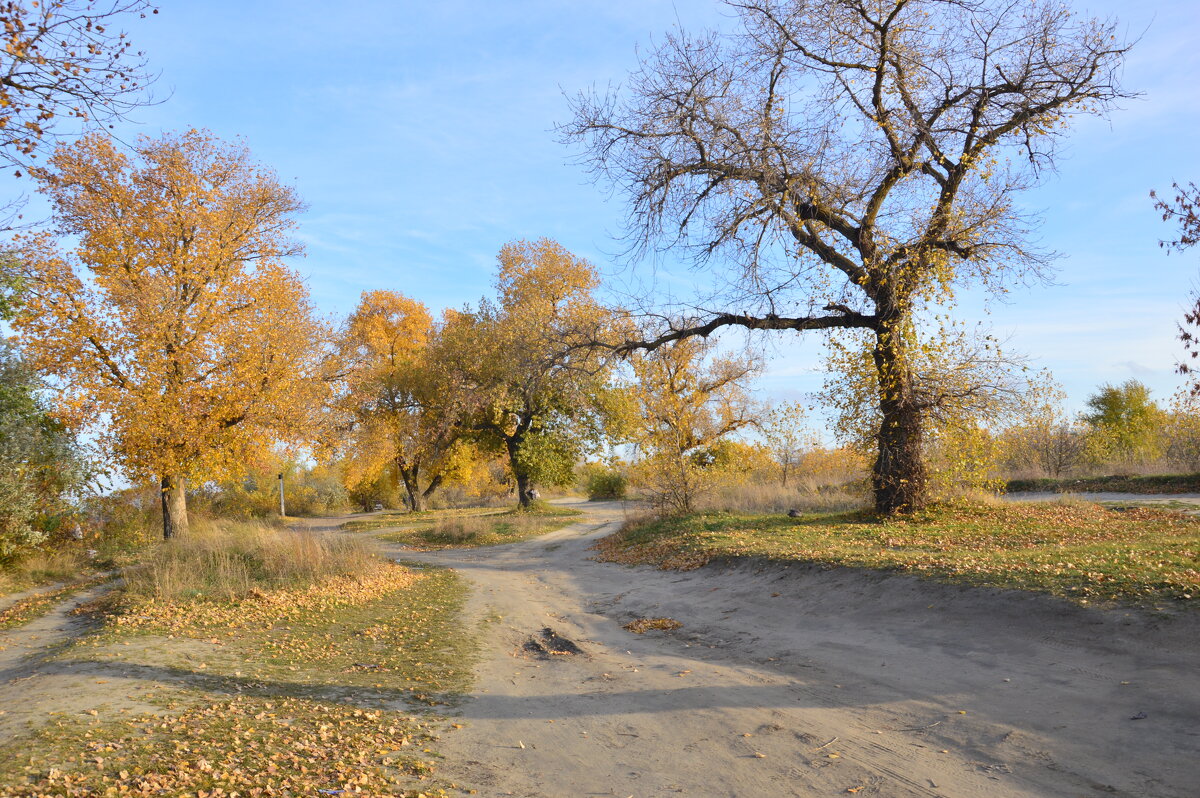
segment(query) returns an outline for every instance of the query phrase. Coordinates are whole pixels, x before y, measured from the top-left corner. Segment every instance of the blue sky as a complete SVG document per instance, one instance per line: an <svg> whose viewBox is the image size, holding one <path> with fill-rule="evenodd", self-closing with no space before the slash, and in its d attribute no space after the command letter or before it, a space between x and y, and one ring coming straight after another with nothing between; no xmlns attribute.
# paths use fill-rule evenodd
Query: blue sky
<svg viewBox="0 0 1200 798"><path fill-rule="evenodd" d="M437 309L475 301L490 290L495 254L505 241L547 235L605 268L613 268L624 204L590 182L551 130L569 115L564 93L620 82L644 47L677 23L691 29L729 24L723 9L712 0L509 0L505 2L349 0L336 4L306 0L162 0L160 14L126 26L161 74L156 90L165 102L140 111L122 134L204 126L223 138L243 137L257 157L297 187L310 206L300 227L309 254L297 263L319 307L331 314L348 314L362 290L397 289ZM1193 0L1131 4L1109 1L1076 7L1104 17L1115 13L1138 43L1127 62L1124 86L1144 94L1106 120L1082 119L1071 134L1057 173L1021 201L1041 215L1043 245L1064 254L1052 285L1015 289L1006 305L967 295L956 314L965 320L987 319L997 334L1064 383L1076 409L1098 384L1137 377L1166 399L1180 383L1172 367L1181 354L1174 330L1200 273L1200 252L1166 256L1156 243L1173 232L1159 220L1147 195L1152 187L1166 193L1173 180L1200 180L1200 14ZM769 395L791 399L820 387L820 346L793 336L778 346L761 387Z"/></svg>

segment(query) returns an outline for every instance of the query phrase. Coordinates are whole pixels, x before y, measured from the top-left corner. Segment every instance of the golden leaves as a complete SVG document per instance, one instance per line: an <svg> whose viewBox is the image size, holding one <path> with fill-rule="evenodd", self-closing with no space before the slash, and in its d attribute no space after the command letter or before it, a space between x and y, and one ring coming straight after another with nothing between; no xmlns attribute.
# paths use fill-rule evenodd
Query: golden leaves
<svg viewBox="0 0 1200 798"><path fill-rule="evenodd" d="M145 715L101 727L104 733L83 743L76 759L45 770L29 766L30 783L6 785L6 795L19 796L133 796L183 794L209 797L311 795L321 794L396 795L396 772L425 773L430 765L408 753L419 743L434 738L427 725L400 713L288 697L272 700L239 696L196 706L171 716Z"/></svg>
<svg viewBox="0 0 1200 798"><path fill-rule="evenodd" d="M176 474L193 479L240 472L249 453L306 433L317 420L314 408L323 393L321 347L328 336L327 324L316 318L301 279L280 260L301 250L288 236L302 204L291 187L280 185L271 171L252 162L245 146L224 143L207 133L193 130L156 139L143 138L128 155L100 135L60 147L39 180L62 230L77 237L77 245L65 252L46 233L21 238L30 296L14 325L33 366L65 380L59 408L66 421L95 427L105 418L101 439L130 474L137 477Z"/></svg>

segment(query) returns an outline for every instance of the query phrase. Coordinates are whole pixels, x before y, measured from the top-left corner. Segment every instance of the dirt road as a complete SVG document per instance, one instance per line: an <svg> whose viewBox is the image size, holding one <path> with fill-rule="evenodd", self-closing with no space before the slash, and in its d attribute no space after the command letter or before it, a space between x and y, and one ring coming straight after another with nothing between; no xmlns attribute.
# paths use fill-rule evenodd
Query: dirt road
<svg viewBox="0 0 1200 798"><path fill-rule="evenodd" d="M1196 797L1200 793L1200 625L1195 617L1116 610L1091 610L1036 596L938 585L903 577L801 567L709 567L689 574L594 563L587 548L623 515L618 504L580 504L588 520L530 542L501 547L423 554L419 558L456 568L476 584L470 612L485 625L485 647L474 691L458 710L464 727L443 739L444 773L491 796L740 796L1054 796ZM678 631L635 635L621 626L636 617L671 617L684 624ZM542 655L526 648L532 639L551 649L545 627L577 644L583 653Z"/></svg>

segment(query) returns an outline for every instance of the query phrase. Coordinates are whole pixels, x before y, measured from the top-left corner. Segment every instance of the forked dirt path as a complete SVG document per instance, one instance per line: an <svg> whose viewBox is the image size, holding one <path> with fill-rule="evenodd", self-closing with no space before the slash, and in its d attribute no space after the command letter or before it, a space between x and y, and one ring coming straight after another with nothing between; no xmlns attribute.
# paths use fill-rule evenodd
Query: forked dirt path
<svg viewBox="0 0 1200 798"><path fill-rule="evenodd" d="M593 562L588 547L622 518L620 504L579 504L588 520L535 540L496 548L396 555L455 567L477 585L469 611L485 623L484 649L474 690L458 710L463 728L442 739L443 775L478 788L483 796L705 796L845 796L1108 796L1192 798L1200 794L1200 624L1193 614L1175 616L1120 610L1090 610L1031 595L945 586L902 577L794 566L710 567L685 574ZM524 647L546 627L578 644L584 653L542 657ZM682 629L636 635L621 627L634 617L676 618Z"/></svg>

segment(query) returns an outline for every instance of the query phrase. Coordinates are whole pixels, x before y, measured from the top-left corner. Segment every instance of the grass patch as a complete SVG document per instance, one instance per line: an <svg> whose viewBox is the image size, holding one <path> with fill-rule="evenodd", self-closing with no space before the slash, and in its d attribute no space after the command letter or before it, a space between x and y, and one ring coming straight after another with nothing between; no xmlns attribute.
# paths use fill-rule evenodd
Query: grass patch
<svg viewBox="0 0 1200 798"><path fill-rule="evenodd" d="M749 557L898 571L954 582L1038 591L1083 601L1093 599L1146 602L1167 600L1194 601L1200 596L1200 519L1174 513L1138 508L1121 511L1079 502L1075 504L1019 504L998 506L942 505L906 519L877 520L865 512L818 515L793 519L785 516L703 515L635 522L597 544L600 559L630 564L647 563L666 569L692 569L719 558Z"/></svg>
<svg viewBox="0 0 1200 798"><path fill-rule="evenodd" d="M200 704L169 715L147 714L117 721L63 719L30 738L0 748L5 796L101 796L170 795L245 796L342 794L397 795L400 783L426 777L431 768L424 745L435 737L426 722L394 711L363 709L293 698L276 699L236 697Z"/></svg>
<svg viewBox="0 0 1200 798"><path fill-rule="evenodd" d="M443 519L460 518L470 518L479 516L496 515L512 512L513 508L499 507L478 507L474 508L434 510L416 512L402 511L388 511L377 513L368 518L353 519L342 524L340 528L348 532L366 532L436 523Z"/></svg>
<svg viewBox="0 0 1200 798"><path fill-rule="evenodd" d="M82 545L72 542L60 548L32 552L15 562L7 563L4 568L0 568L0 594L11 594L34 588L63 583L72 583L86 580L110 566L108 562L98 562L89 557Z"/></svg>
<svg viewBox="0 0 1200 798"><path fill-rule="evenodd" d="M1146 494L1163 494L1200 492L1200 474L1176 475L1123 476L1117 475L1075 479L1053 479L1049 478L1012 480L1006 484L1006 492L1053 492L1060 493L1083 492L1112 492Z"/></svg>
<svg viewBox="0 0 1200 798"><path fill-rule="evenodd" d="M397 564L370 554L370 542L339 535L299 544L294 532L267 528L219 532L236 537L243 569L229 569L227 560L211 555L211 540L172 543L157 562L173 575L184 561L210 569L181 589L158 589L179 582L149 578L112 592L81 611L95 614L100 628L57 655L58 660L114 664L114 672L153 682L154 711L129 717L103 711L91 718L57 717L51 724L0 749L0 795L337 795L444 795L431 774L437 757L431 747L441 720L426 707L447 703L469 684L475 653L474 635L460 625L467 586L452 570ZM322 568L280 566L280 551L339 551L337 537L368 553L327 558ZM231 573L252 575L248 589L229 589L243 581L225 578Z"/></svg>
<svg viewBox="0 0 1200 798"><path fill-rule="evenodd" d="M118 592L95 607L105 618L104 630L79 646L99 649L84 656L172 670L201 670L207 679L232 678L237 687L260 690L271 684L300 695L322 686L363 688L391 697L441 704L444 695L466 687L474 654L470 638L453 630L466 595L466 587L453 571L424 567L406 567L380 559L364 574L332 578L305 587L254 594L239 600L160 601ZM163 643L131 650L115 644L133 636L158 637ZM167 642L178 638L206 643L201 649L172 646Z"/></svg>
<svg viewBox="0 0 1200 798"><path fill-rule="evenodd" d="M469 548L517 542L548 533L569 525L583 514L577 510L540 503L531 510L511 509L470 516L453 516L433 518L426 524L377 535L379 539L387 542L398 543L422 550L454 548Z"/></svg>
<svg viewBox="0 0 1200 798"><path fill-rule="evenodd" d="M655 617L653 618L639 618L623 625L623 628L635 634L643 634L650 630L671 631L676 630L682 627L682 623L674 619L666 617Z"/></svg>

